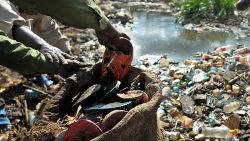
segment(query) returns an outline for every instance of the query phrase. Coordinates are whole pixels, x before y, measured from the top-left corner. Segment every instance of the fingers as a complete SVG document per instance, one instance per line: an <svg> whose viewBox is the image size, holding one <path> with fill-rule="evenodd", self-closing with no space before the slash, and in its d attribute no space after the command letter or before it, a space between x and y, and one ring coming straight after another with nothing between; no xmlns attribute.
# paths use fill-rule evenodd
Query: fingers
<svg viewBox="0 0 250 141"><path fill-rule="evenodd" d="M57 75L54 75L54 78L60 83L64 83L65 81L65 79L59 75L55 74Z"/></svg>
<svg viewBox="0 0 250 141"><path fill-rule="evenodd" d="M67 58L67 62L68 63L64 64L65 68L68 68L77 69L87 66L85 64L76 60L68 60Z"/></svg>
<svg viewBox="0 0 250 141"><path fill-rule="evenodd" d="M250 5L250 1L248 0L240 0L236 3L236 7L238 11L239 10L243 11L247 9Z"/></svg>
<svg viewBox="0 0 250 141"><path fill-rule="evenodd" d="M130 40L130 37L125 34L126 33L121 33L122 37L126 38L126 39Z"/></svg>
<svg viewBox="0 0 250 141"><path fill-rule="evenodd" d="M57 54L53 52L48 52L51 56L53 60L53 64L55 64L58 68L60 63L59 61L59 58Z"/></svg>
<svg viewBox="0 0 250 141"><path fill-rule="evenodd" d="M67 59L74 59L74 57L73 56L68 54L64 52L61 52L62 56Z"/></svg>
<svg viewBox="0 0 250 141"><path fill-rule="evenodd" d="M66 63L66 59L65 58L61 53L56 53L57 57L58 55L59 63L61 64L65 64Z"/></svg>
<svg viewBox="0 0 250 141"><path fill-rule="evenodd" d="M43 53L46 59L51 63L53 63L53 59L52 56L48 53Z"/></svg>
<svg viewBox="0 0 250 141"><path fill-rule="evenodd" d="M116 46L113 44L107 44L106 47L107 48L112 51L117 51L118 50Z"/></svg>
<svg viewBox="0 0 250 141"><path fill-rule="evenodd" d="M131 43L128 39L121 37L119 38L114 40L113 42L119 51L121 51L125 54L130 54L133 48L133 47Z"/></svg>
<svg viewBox="0 0 250 141"><path fill-rule="evenodd" d="M69 59L73 59L73 57L64 52L63 52L59 49L55 47L51 47L51 50L47 51L53 53L54 57L52 55L53 59L55 57L56 60L55 61L56 63L61 65L62 64L66 63L66 58Z"/></svg>

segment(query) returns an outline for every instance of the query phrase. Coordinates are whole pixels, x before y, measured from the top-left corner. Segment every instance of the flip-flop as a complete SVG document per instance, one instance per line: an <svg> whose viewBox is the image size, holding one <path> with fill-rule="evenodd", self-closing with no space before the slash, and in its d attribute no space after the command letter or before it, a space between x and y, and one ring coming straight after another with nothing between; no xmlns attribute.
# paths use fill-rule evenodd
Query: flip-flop
<svg viewBox="0 0 250 141"><path fill-rule="evenodd" d="M104 86L104 96L98 101L104 101L109 99L115 96L119 90L121 83L120 81L116 81L116 82L106 86Z"/></svg>
<svg viewBox="0 0 250 141"><path fill-rule="evenodd" d="M121 102L105 103L96 103L90 107L89 107L85 109L84 108L84 113L87 114L99 114L108 113L115 110L127 110L131 108L133 104L133 102L132 101L129 101L125 102Z"/></svg>
<svg viewBox="0 0 250 141"><path fill-rule="evenodd" d="M102 89L102 86L98 84L94 85L91 86L79 96L79 98L73 103L72 107L75 107L80 105L81 103L83 107L85 107L89 105L89 103L94 102L94 100L98 97L100 97Z"/></svg>
<svg viewBox="0 0 250 141"><path fill-rule="evenodd" d="M89 141L94 138L102 134L102 130L100 129L98 125L97 125L93 122L89 120L85 120L81 119L83 120L78 120L78 121L70 125L66 131L64 135L63 141Z"/></svg>
<svg viewBox="0 0 250 141"><path fill-rule="evenodd" d="M110 75L111 72L112 74L117 81L121 81L122 82L126 77L130 69L132 60L133 58L133 48L131 48L130 52L131 53L127 55L123 53L120 51L111 51L107 49L105 50L102 63L102 82L110 83L111 82L105 82L110 80L107 80L107 76Z"/></svg>
<svg viewBox="0 0 250 141"><path fill-rule="evenodd" d="M115 110L106 115L102 121L101 122L100 126L103 132L105 132L111 130L117 123L121 121L128 112L129 111L121 110Z"/></svg>
<svg viewBox="0 0 250 141"><path fill-rule="evenodd" d="M146 93L140 90L131 90L133 91L128 91L124 93L117 94L118 97L125 100L133 100L140 99L143 95L144 94Z"/></svg>
<svg viewBox="0 0 250 141"><path fill-rule="evenodd" d="M64 130L60 132L56 138L55 141L63 141L63 140L66 130Z"/></svg>

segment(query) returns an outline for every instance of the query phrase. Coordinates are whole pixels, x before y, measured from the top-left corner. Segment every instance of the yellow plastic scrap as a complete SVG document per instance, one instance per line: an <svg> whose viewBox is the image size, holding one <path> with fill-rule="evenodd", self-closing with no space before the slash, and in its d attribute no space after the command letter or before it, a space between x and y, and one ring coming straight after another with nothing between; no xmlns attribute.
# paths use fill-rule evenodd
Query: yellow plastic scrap
<svg viewBox="0 0 250 141"><path fill-rule="evenodd" d="M229 130L229 134L232 136L236 136L238 132L238 129L232 129L234 130Z"/></svg>

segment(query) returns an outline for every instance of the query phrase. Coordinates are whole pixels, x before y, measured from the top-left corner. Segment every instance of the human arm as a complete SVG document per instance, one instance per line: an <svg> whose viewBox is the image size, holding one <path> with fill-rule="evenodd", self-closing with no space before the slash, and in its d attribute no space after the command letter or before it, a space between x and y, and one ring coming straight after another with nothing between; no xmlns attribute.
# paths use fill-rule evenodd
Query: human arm
<svg viewBox="0 0 250 141"><path fill-rule="evenodd" d="M31 26L32 27L30 27L33 32L43 39L51 45L56 47L60 49L61 51L72 54L70 52L71 49L70 44L68 38L61 33L60 27L56 21L49 16L41 14L31 15L21 10L18 11L20 11L20 15L27 21L28 21Z"/></svg>
<svg viewBox="0 0 250 141"><path fill-rule="evenodd" d="M8 1L3 0L0 4L0 29L5 33L9 36L7 37L13 38L18 41L21 42L27 46L33 47L33 48L38 50L44 54L50 61L58 65L60 63L64 63L64 57L69 58L69 56L65 53L63 53L58 49L54 47L49 44L44 40L37 35L32 32L27 26L26 20L21 17L19 12L13 4Z"/></svg>
<svg viewBox="0 0 250 141"><path fill-rule="evenodd" d="M47 73L52 74L56 72L56 68L53 64L48 62L48 61L43 54L36 50L25 46L24 44L14 41L16 40L11 39L8 37L0 30L0 65L4 66L17 71L21 73L30 74L43 73Z"/></svg>
<svg viewBox="0 0 250 141"><path fill-rule="evenodd" d="M64 53L57 48L54 47L49 44L44 40L34 33L26 26L13 25L12 30L13 38L18 41L21 42L27 46L29 46L41 52L46 56L48 60L58 66L61 64L65 63L65 59L64 56L69 57L71 57L65 53Z"/></svg>
<svg viewBox="0 0 250 141"><path fill-rule="evenodd" d="M34 14L38 13L48 15L65 25L83 29L84 28L92 28L96 31L99 42L109 49L112 50L118 50L128 54L131 48L127 46L130 44L129 38L126 35L119 32L111 25L108 19L93 0L55 0L51 1L47 0L10 0L17 5L26 12Z"/></svg>
<svg viewBox="0 0 250 141"><path fill-rule="evenodd" d="M66 60L66 63L61 65L58 67L53 64L46 59L46 57L40 52L39 51L29 47L27 47L23 44L14 40L9 38L4 32L0 30L0 65L7 67L21 73L28 74L39 74L43 73L52 74L58 74L62 76L63 77L67 77L76 72L79 68L84 67L84 64L75 60Z"/></svg>

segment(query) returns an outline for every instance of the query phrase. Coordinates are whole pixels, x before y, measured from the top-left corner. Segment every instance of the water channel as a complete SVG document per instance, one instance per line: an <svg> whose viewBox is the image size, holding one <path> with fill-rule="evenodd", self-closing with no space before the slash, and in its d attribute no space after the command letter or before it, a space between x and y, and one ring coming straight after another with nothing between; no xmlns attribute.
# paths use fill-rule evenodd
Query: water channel
<svg viewBox="0 0 250 141"><path fill-rule="evenodd" d="M134 21L132 28L132 30L128 33L131 38L133 44L135 48L134 54L135 61L139 56L148 55L153 55L158 56L166 54L171 61L183 61L186 59L191 58L197 52L205 52L210 51L217 47L230 44L231 45L238 43L244 44L249 47L250 43L250 38L248 37L244 40L236 40L235 37L237 36L224 32L210 32L198 33L195 31L185 29L181 26L175 23L175 18L172 16L167 16L161 13L157 12L140 12L136 11L131 13L133 17Z"/></svg>

